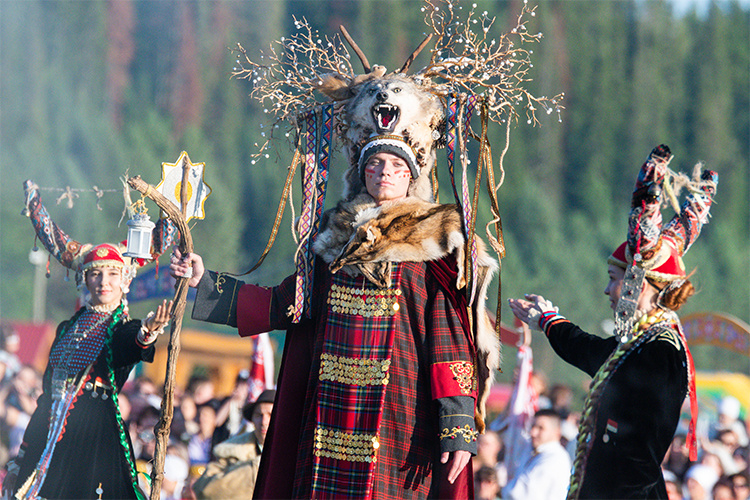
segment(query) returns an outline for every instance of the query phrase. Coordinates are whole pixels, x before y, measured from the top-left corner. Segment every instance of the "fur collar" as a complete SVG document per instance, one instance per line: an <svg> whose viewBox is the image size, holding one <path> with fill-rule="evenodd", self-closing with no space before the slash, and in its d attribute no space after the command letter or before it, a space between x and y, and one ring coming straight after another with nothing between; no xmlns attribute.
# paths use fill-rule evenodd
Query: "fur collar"
<svg viewBox="0 0 750 500"><path fill-rule="evenodd" d="M380 287L390 286L390 263L411 261L422 262L437 260L454 253L458 264L457 289L463 289L466 284L464 265L465 259L465 240L463 234L461 215L456 205L443 205L428 202L412 197L378 206L368 194L362 194L347 202L340 202L336 208L324 214L319 235L313 245L314 252L327 263L332 272L345 272L351 275L363 274L368 280ZM479 386L477 425L480 430L484 429L484 406L488 395L494 369L500 368L500 343L485 306L488 286L499 267L497 261L488 254L481 239L477 238L479 249L476 296L472 305L473 317L473 335L477 350L477 375Z"/></svg>
<svg viewBox="0 0 750 500"><path fill-rule="evenodd" d="M314 252L328 263L333 273L343 270L351 275L363 274L377 286L389 285L389 276L379 275L383 263L411 261L420 262L436 260L455 253L459 267L458 288L465 286L465 274L463 270L465 241L463 234L461 216L456 205L444 205L432 203L411 197L377 206L369 195L363 194L348 202L342 202L334 209L324 214L319 235L313 245ZM489 281L498 267L497 262L486 253L483 242L477 238L480 249L478 264L481 269L480 281Z"/></svg>
<svg viewBox="0 0 750 500"><path fill-rule="evenodd" d="M320 256L326 263L331 264L342 251L356 229L356 221L364 217L374 218L381 210L376 204L371 196L367 194L360 194L350 201L342 201L333 209L326 211L323 215L321 221L321 229L313 245L313 249L316 255Z"/></svg>

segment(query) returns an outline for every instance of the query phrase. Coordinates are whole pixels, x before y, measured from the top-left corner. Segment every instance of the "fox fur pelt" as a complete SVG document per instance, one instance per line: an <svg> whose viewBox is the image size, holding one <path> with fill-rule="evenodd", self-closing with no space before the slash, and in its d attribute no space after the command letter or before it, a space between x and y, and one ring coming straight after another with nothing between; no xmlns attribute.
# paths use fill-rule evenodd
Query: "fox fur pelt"
<svg viewBox="0 0 750 500"><path fill-rule="evenodd" d="M451 254L455 255L458 266L457 289L466 287L465 260L465 239L463 235L461 215L456 205L445 205L432 203L411 197L377 206L369 195L362 194L349 201L340 202L336 208L325 213L321 222L321 231L313 246L315 253L328 263L332 272L345 272L351 275L362 274L375 285L385 287L390 285L390 262L425 262L440 259ZM484 431L485 406L494 370L500 367L500 341L494 330L485 306L487 288L499 265L485 250L483 242L478 238L479 249L477 285L477 295L470 313L472 320L472 333L477 350L475 365L478 382L478 395L476 421L478 430Z"/></svg>

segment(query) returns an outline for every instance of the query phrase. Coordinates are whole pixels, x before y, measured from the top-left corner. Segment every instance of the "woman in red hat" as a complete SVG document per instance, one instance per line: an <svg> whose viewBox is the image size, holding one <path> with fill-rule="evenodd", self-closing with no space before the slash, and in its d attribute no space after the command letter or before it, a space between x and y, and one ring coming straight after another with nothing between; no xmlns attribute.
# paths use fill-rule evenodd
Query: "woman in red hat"
<svg viewBox="0 0 750 500"><path fill-rule="evenodd" d="M16 498L106 498L117 499L145 497L138 487L132 446L121 416L117 398L119 391L137 362L154 360L153 343L168 321L171 305L165 301L144 321L129 318L125 296L136 269L115 245L103 244L93 247L73 241L50 220L34 186L29 183L27 208L40 240L53 256L75 271L79 287L91 296L71 318L58 326L43 379L43 390L25 433L19 454L7 465L8 475L3 483L3 494L13 493Z"/></svg>
<svg viewBox="0 0 750 500"><path fill-rule="evenodd" d="M697 410L692 359L676 312L695 291L687 278L682 256L694 241L706 221L718 180L716 172L704 171L701 178L688 183L691 191L679 213L662 230L660 208L667 166L673 156L665 145L654 149L640 171L633 195L627 242L619 246L608 260L609 282L605 290L615 314L615 336L604 338L588 334L559 314L558 309L541 296L530 294L523 299L509 299L511 309L520 320L543 331L555 351L565 360L593 377L590 391L584 405L568 498L668 498L660 465L672 441L686 394L690 394L692 416L688 441L693 461L695 457L694 427Z"/></svg>

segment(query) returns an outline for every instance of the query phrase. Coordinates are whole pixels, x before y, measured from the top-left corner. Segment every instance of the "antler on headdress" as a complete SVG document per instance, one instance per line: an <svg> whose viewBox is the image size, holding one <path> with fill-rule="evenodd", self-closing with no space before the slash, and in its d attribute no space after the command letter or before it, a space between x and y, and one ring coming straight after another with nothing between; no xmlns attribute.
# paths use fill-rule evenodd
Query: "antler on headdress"
<svg viewBox="0 0 750 500"><path fill-rule="evenodd" d="M431 31L396 73L405 74L418 54L433 40L429 64L411 77L420 82L430 91L441 96L464 92L480 96L490 104L490 119L501 123L505 116L516 117L515 105L523 104L528 123L537 124L536 110L542 107L548 114L562 111L562 94L551 97L535 97L523 85L529 80L530 52L523 48L523 44L540 41L542 33L528 33L525 16L535 16L535 9L524 4L513 29L496 39L489 35L495 20L486 11L478 14L471 8L466 19L461 19L454 1L427 0L422 8L425 13L425 22ZM365 55L342 25L341 33L362 62L365 73L358 76L353 70L349 52L338 35L328 37L313 30L307 20L294 18L296 33L271 45L269 54L261 53L260 62L252 60L241 45L237 46L237 62L232 75L252 83L251 96L268 107L263 111L274 116L277 121L290 119L294 122L299 114L321 101L319 92L323 94L323 100L342 101L354 96L354 88L371 77L384 76L384 68L376 75L370 75L380 67L371 65ZM477 26L482 30L478 33L473 32Z"/></svg>
<svg viewBox="0 0 750 500"><path fill-rule="evenodd" d="M689 185L691 191L688 195L680 210L664 228L662 232L663 236L669 238L676 243L679 251L682 256L688 251L699 235L703 226L708 220L710 207L711 207L718 183L718 172L704 169L699 177L700 163L694 171L693 178Z"/></svg>
<svg viewBox="0 0 750 500"><path fill-rule="evenodd" d="M660 207L662 199L662 188L668 165L674 156L666 145L660 145L653 149L642 166L637 177L632 197L627 239L631 252L647 256L651 253L658 243L662 224L662 219Z"/></svg>
<svg viewBox="0 0 750 500"><path fill-rule="evenodd" d="M416 57L427 45L433 37L433 33L430 33L407 59L402 67L399 71L399 73L405 74L408 70Z"/></svg>
<svg viewBox="0 0 750 500"><path fill-rule="evenodd" d="M27 180L23 183L26 199L24 214L30 218L38 238L47 251L64 266L75 271L80 263L80 259L85 250L83 245L69 236L52 220L41 200L38 186L32 180Z"/></svg>
<svg viewBox="0 0 750 500"><path fill-rule="evenodd" d="M718 182L718 174L710 170L704 170L700 173L700 164L696 166L692 179L688 179L686 175L673 172L667 167L673 156L667 145L659 145L652 151L639 172L633 193L629 220L627 244L630 255L639 255L643 259L642 266L648 269L657 267L666 259L669 252L673 252L676 258L681 258L688 250L697 237L708 218ZM662 228L661 204L670 201L678 213ZM677 198L679 191L674 185L686 186L690 192L682 206L678 207ZM663 239L671 249L664 248Z"/></svg>
<svg viewBox="0 0 750 500"><path fill-rule="evenodd" d="M340 25L339 30L340 28L341 33L345 39L350 45L359 58L363 66L365 73L369 73L372 68L367 58L364 53L359 47L356 43L343 25Z"/></svg>

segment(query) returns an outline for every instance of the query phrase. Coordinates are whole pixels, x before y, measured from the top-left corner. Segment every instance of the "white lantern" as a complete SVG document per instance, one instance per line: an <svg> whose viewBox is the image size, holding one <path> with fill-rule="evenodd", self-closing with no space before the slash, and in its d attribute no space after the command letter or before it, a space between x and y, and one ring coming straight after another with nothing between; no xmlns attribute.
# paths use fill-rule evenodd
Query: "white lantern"
<svg viewBox="0 0 750 500"><path fill-rule="evenodd" d="M127 246L127 251L122 255L127 257L145 259L152 259L150 250L152 239L152 232L155 226L146 213L136 213L127 223L128 227Z"/></svg>

